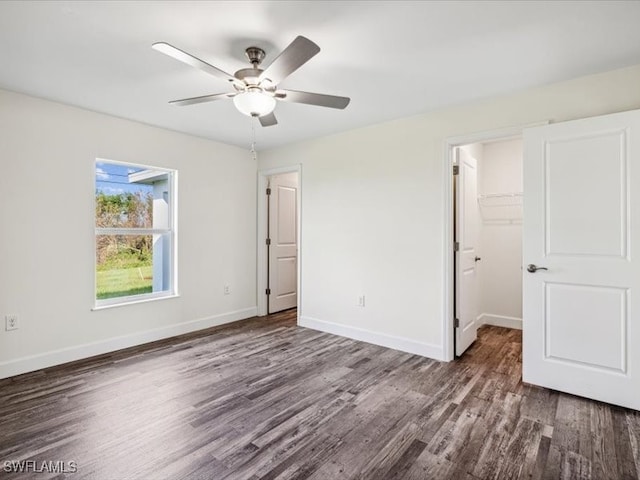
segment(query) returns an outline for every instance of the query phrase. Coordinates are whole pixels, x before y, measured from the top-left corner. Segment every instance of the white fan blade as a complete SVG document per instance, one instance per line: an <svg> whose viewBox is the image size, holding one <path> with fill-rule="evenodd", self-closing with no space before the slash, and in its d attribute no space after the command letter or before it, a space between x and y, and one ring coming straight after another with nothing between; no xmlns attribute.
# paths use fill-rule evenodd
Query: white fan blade
<svg viewBox="0 0 640 480"><path fill-rule="evenodd" d="M285 101L319 106L340 109L344 109L350 102L350 98L345 97L314 93L290 90L278 90L275 95L277 99Z"/></svg>
<svg viewBox="0 0 640 480"><path fill-rule="evenodd" d="M203 71L228 82L244 86L244 84L233 76L213 66L208 63L169 44L164 42L153 43L152 48L181 62Z"/></svg>
<svg viewBox="0 0 640 480"><path fill-rule="evenodd" d="M260 76L259 80L269 79L273 84L277 85L284 79L313 57L320 51L320 47L310 40L302 36L298 36L266 69Z"/></svg>
<svg viewBox="0 0 640 480"><path fill-rule="evenodd" d="M262 126L265 127L276 125L278 123L276 118L273 112L266 115L259 117L259 120Z"/></svg>
<svg viewBox="0 0 640 480"><path fill-rule="evenodd" d="M213 94L171 101L169 103L173 105L181 106L185 106L197 104L219 100L233 97L237 94L234 91L229 93Z"/></svg>

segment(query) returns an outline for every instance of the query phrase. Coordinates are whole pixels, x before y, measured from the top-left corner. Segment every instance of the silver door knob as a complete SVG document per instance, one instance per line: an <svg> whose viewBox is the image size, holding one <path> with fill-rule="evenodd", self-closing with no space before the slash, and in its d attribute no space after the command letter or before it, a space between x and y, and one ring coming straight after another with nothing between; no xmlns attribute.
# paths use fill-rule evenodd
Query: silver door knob
<svg viewBox="0 0 640 480"><path fill-rule="evenodd" d="M549 270L545 267L538 267L534 264L529 264L527 267L527 271L531 273L534 273L539 270Z"/></svg>

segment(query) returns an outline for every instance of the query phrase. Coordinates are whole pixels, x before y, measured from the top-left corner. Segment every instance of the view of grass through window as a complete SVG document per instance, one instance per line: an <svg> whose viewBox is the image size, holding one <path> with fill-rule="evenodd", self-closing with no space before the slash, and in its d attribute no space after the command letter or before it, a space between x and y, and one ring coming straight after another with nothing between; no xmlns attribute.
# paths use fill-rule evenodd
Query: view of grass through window
<svg viewBox="0 0 640 480"><path fill-rule="evenodd" d="M96 238L96 296L97 300L142 294L152 292L153 280L153 234L128 234L131 229L151 229L153 221L153 185L132 181L132 175L145 169L125 165L100 162L96 164L96 177L95 200L97 233ZM117 230L127 229L127 234Z"/></svg>
<svg viewBox="0 0 640 480"><path fill-rule="evenodd" d="M96 298L101 299L150 293L152 289L153 272L152 251L152 236L132 236L116 235L112 236L100 235L97 239L98 248L97 279L97 285Z"/></svg>

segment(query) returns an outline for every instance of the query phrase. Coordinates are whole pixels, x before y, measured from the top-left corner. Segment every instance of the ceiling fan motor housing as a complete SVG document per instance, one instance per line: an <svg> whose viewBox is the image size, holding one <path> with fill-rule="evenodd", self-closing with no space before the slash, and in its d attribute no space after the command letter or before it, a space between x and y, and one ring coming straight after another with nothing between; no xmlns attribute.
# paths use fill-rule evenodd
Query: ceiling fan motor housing
<svg viewBox="0 0 640 480"><path fill-rule="evenodd" d="M245 68L237 71L234 75L235 77L243 82L248 86L257 86L259 83L259 77L263 70L259 68Z"/></svg>

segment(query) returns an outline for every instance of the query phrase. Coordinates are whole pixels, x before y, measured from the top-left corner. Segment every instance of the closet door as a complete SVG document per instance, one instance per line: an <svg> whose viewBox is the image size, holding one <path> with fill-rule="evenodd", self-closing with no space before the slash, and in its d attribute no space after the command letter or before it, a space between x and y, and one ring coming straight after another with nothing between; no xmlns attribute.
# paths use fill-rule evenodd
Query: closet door
<svg viewBox="0 0 640 480"><path fill-rule="evenodd" d="M456 235L457 249L455 253L456 265L456 355L461 355L477 339L478 319L478 288L476 263L479 258L477 254L479 213L477 197L477 160L463 149L457 148L457 163L458 169L456 195Z"/></svg>

